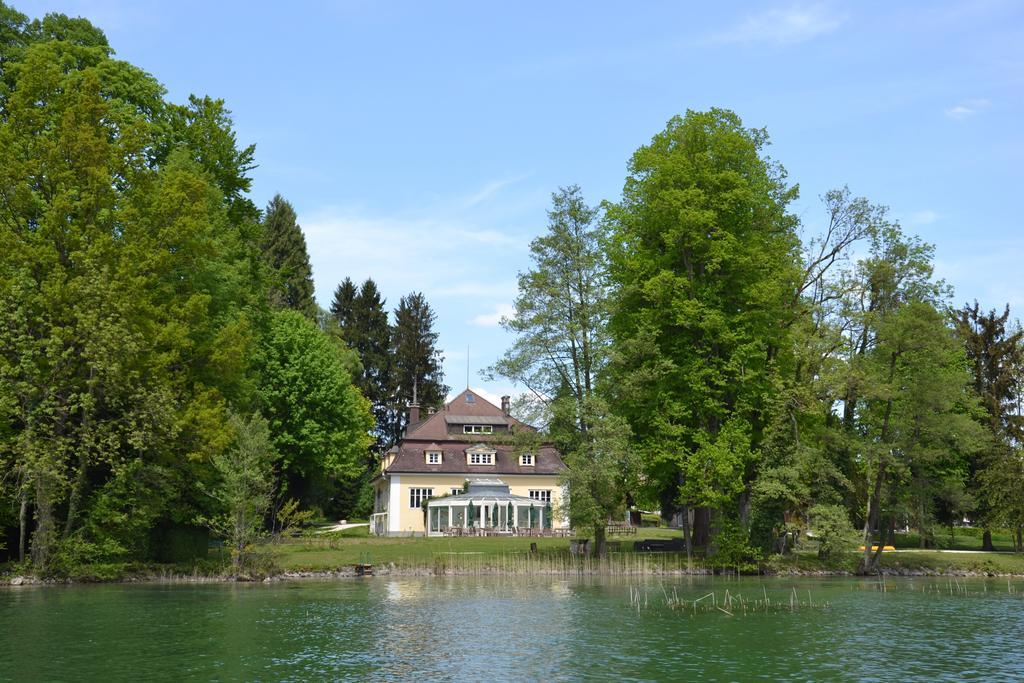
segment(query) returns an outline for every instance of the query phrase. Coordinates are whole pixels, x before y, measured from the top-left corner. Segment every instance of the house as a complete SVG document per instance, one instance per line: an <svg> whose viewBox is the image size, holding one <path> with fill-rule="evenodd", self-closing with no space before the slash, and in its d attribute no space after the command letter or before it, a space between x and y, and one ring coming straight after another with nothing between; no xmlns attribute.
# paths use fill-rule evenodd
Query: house
<svg viewBox="0 0 1024 683"><path fill-rule="evenodd" d="M543 444L529 452L516 448L512 441L515 434L535 429L509 415L509 397L503 397L500 409L467 388L441 410L420 419L420 407L414 403L410 406L409 425L402 440L383 456L379 473L374 480L374 513L371 519L371 532L380 535L440 534L445 527L486 527L508 530L525 526L560 530L568 525L562 511L563 492L560 477L566 467L559 453L551 445ZM429 526L424 502L433 501Z"/></svg>

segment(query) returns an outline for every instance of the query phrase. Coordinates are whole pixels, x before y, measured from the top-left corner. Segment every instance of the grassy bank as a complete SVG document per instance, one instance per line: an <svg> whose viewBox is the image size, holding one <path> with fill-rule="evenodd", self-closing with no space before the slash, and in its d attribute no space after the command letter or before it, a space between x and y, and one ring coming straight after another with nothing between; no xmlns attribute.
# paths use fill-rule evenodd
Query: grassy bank
<svg viewBox="0 0 1024 683"><path fill-rule="evenodd" d="M380 538L367 535L366 526L329 534L313 534L259 547L259 569L251 571L248 576L256 580L268 575L351 575L355 565L373 565L376 574L467 574L490 573L516 574L551 573L562 574L583 573L613 575L728 572L736 571L734 567L717 567L697 557L689 566L684 553L633 553L634 540L677 538L679 531L660 528L639 529L636 536L613 537L608 557L598 560L570 556L568 538ZM884 572L894 574L1024 575L1024 554L906 549L912 539L902 539L896 551L883 553L881 563ZM53 579L59 582L160 581L180 582L234 580L226 558L212 557L206 560L170 565L135 563L81 566ZM851 553L829 562L820 561L813 552L797 552L784 556L770 556L756 566L765 574L849 574L855 571L860 554ZM27 567L0 566L0 585L18 576L32 576ZM742 571L752 573L756 568L752 565Z"/></svg>
<svg viewBox="0 0 1024 683"><path fill-rule="evenodd" d="M632 553L633 541L646 538L676 538L680 532L667 529L641 529L636 536L612 537L613 544L607 560L580 560L569 555L569 540L558 538L382 538L368 536L365 527L330 536L293 539L270 548L276 565L284 572L337 572L351 569L354 564L371 564L379 571L439 573L473 573L489 571L511 573L582 571L597 573L654 573L681 572L687 569L686 556L680 553ZM881 566L890 573L1024 574L1024 554L928 551L903 549L882 554ZM823 562L812 552L798 552L785 556L773 556L760 563L761 572L772 574L801 573L854 573L860 555L851 553L830 562ZM716 567L696 557L690 568L695 572L730 571L730 567ZM536 543L537 553L530 554L531 543Z"/></svg>
<svg viewBox="0 0 1024 683"><path fill-rule="evenodd" d="M937 531L933 539L934 543L934 549L945 550L981 550L983 543L983 529L966 527L964 528L944 529ZM992 533L993 548L997 551L1013 552L1014 548L1014 540L1010 530L994 529ZM921 549L921 539L918 533L914 532L897 534L894 543L897 549Z"/></svg>
<svg viewBox="0 0 1024 683"><path fill-rule="evenodd" d="M900 550L884 552L879 563L884 572L894 574L905 574L1024 575L1024 554L1001 552L953 552L937 550ZM837 560L822 562L813 552L797 552L786 556L775 556L766 561L765 568L769 573L852 573L856 570L860 555L856 553L850 553Z"/></svg>
<svg viewBox="0 0 1024 683"><path fill-rule="evenodd" d="M365 526L336 534L292 539L268 548L280 570L294 572L338 571L359 564L370 564L379 567L395 566L400 569L417 569L526 566L526 559L532 556L534 565L543 560L558 565L564 564L563 555L568 555L569 540L564 538L492 537L369 537ZM670 538L679 535L676 531L652 528L639 531L637 536L613 536L609 539L614 552L632 555L632 542L638 538ZM531 547L535 543L538 552L531 555Z"/></svg>

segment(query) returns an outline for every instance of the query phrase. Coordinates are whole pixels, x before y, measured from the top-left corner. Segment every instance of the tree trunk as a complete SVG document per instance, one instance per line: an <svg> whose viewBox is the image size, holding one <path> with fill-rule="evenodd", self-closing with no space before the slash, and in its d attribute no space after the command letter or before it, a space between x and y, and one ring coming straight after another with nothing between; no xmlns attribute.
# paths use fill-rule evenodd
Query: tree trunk
<svg viewBox="0 0 1024 683"><path fill-rule="evenodd" d="M858 573L865 574L870 573L877 564L877 555L872 562L871 553L871 540L872 530L877 528L879 532L879 540L878 544L879 554L884 544L880 526L881 516L881 493L886 467L885 457L881 456L879 460L878 470L873 491L869 498L864 531L864 551ZM887 400L880 439L883 444L887 444L893 403L893 398ZM895 376L897 353L892 353L890 357L888 383L892 383Z"/></svg>
<svg viewBox="0 0 1024 683"><path fill-rule="evenodd" d="M992 534L990 529L986 528L983 531L982 550L991 552L995 550L992 540Z"/></svg>
<svg viewBox="0 0 1024 683"><path fill-rule="evenodd" d="M1016 542L1015 544L1017 553L1024 551L1024 527L1018 526L1016 529Z"/></svg>
<svg viewBox="0 0 1024 683"><path fill-rule="evenodd" d="M884 460L879 462L879 470L876 476L875 484L868 500L868 508L865 520L863 535L864 550L858 570L859 574L870 574L872 564L871 559L873 530L878 527L880 519L881 494L882 482L885 471L885 465Z"/></svg>
<svg viewBox="0 0 1024 683"><path fill-rule="evenodd" d="M687 569L691 568L692 564L692 538L690 518L690 506L684 507L682 516L683 522L684 542L687 555Z"/></svg>
<svg viewBox="0 0 1024 683"><path fill-rule="evenodd" d="M594 527L594 540L595 544L593 552L593 556L597 558L605 557L606 551L606 525L603 523Z"/></svg>
<svg viewBox="0 0 1024 683"><path fill-rule="evenodd" d="M709 508L699 507L693 510L694 517L693 521L692 540L692 544L696 547L701 547L706 548L710 538L710 512Z"/></svg>
<svg viewBox="0 0 1024 683"><path fill-rule="evenodd" d="M740 524L745 528L748 526L751 500L750 484L740 493L739 508L739 514Z"/></svg>
<svg viewBox="0 0 1024 683"><path fill-rule="evenodd" d="M27 539L27 522L28 500L27 493L22 491L20 504L19 517L19 542L18 553L19 563L23 563L25 559L25 555Z"/></svg>
<svg viewBox="0 0 1024 683"><path fill-rule="evenodd" d="M67 515L64 527L64 537L70 536L73 529L74 522L77 515L79 506L87 484L87 459L84 446L80 446L81 450L79 458L79 470L69 500Z"/></svg>
<svg viewBox="0 0 1024 683"><path fill-rule="evenodd" d="M887 533L882 533L880 528L878 545L871 558L870 569L872 573L877 573L880 562L880 558L886 543L892 544L894 540L895 519L889 521L887 529Z"/></svg>
<svg viewBox="0 0 1024 683"><path fill-rule="evenodd" d="M919 549L923 549L927 548L926 531L924 527L925 511L925 505L922 499L919 503L918 516Z"/></svg>
<svg viewBox="0 0 1024 683"><path fill-rule="evenodd" d="M46 570L52 555L53 545L55 541L55 525L50 494L41 478L36 483L35 507L37 523L35 531L33 535L30 554L32 563L39 569Z"/></svg>

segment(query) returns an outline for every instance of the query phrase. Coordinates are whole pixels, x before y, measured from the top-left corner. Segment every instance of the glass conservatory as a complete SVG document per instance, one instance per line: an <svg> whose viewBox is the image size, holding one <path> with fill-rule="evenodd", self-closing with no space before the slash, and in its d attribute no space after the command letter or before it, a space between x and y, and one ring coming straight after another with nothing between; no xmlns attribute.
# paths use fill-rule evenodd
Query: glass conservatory
<svg viewBox="0 0 1024 683"><path fill-rule="evenodd" d="M535 533L539 534L552 529L552 510L550 505L527 497L512 495L508 485L499 480L478 480L469 482L467 490L459 494L429 499L426 506L428 536L459 535L514 535Z"/></svg>

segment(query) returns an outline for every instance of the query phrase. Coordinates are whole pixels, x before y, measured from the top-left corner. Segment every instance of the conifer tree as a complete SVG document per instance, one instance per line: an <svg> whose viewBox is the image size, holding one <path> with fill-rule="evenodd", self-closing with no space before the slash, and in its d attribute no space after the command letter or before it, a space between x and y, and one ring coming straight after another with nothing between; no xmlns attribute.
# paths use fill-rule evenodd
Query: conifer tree
<svg viewBox="0 0 1024 683"><path fill-rule="evenodd" d="M384 301L375 282L368 278L351 301L350 311L346 314L340 309L341 314L349 316L347 323L340 320L343 338L358 354L362 363L362 372L357 384L371 404L376 424L374 431L375 438L374 451L381 451L389 446L390 442L386 435L392 402L390 398L390 381L391 361L389 355L390 327ZM355 287L347 279L339 288L342 292L343 301Z"/></svg>
<svg viewBox="0 0 1024 683"><path fill-rule="evenodd" d="M436 347L438 335L433 328L436 316L422 293L414 292L402 297L395 313L395 322L391 342L391 353L393 365L393 391L397 408L392 419L389 436L392 443L397 441L406 427L408 419L404 406L412 400L414 385L420 407L439 409L443 404L448 388L443 382L442 355Z"/></svg>
<svg viewBox="0 0 1024 683"><path fill-rule="evenodd" d="M352 339L349 335L354 335L354 316L356 308L356 299L358 295L358 289L348 276L336 288L330 308L330 312L337 322L341 329L343 338L352 346Z"/></svg>
<svg viewBox="0 0 1024 683"><path fill-rule="evenodd" d="M278 194L268 204L263 221L261 247L265 261L272 270L270 300L275 307L296 310L315 321L317 309L314 299L314 286L305 239L296 219L294 208Z"/></svg>

